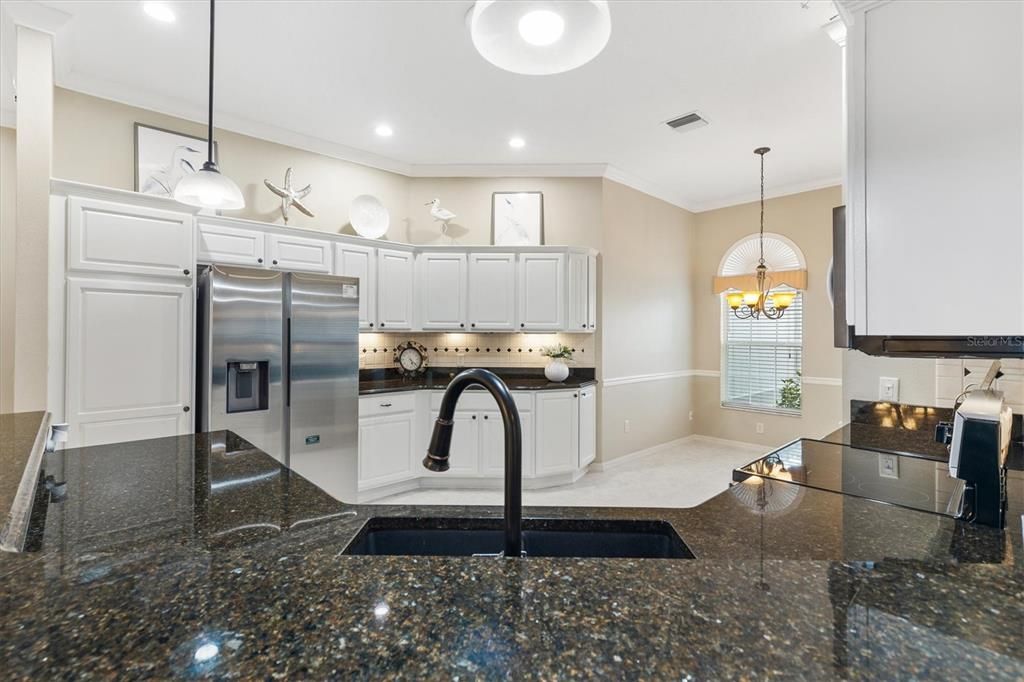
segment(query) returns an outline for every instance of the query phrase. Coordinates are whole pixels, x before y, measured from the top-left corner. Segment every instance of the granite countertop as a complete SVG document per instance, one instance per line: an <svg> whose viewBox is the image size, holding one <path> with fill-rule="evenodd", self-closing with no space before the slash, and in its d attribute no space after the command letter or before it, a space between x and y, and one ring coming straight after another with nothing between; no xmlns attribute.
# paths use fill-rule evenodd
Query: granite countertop
<svg viewBox="0 0 1024 682"><path fill-rule="evenodd" d="M34 501L37 481L50 423L50 413L43 411L0 414L0 550L21 550L24 545Z"/></svg>
<svg viewBox="0 0 1024 682"><path fill-rule="evenodd" d="M368 395L415 390L444 390L453 377L464 368L442 367L427 368L424 373L410 377L402 376L395 368L360 370L359 395ZM546 379L542 368L486 368L500 376L511 390L565 390L596 384L594 368L572 368L569 377L563 382L551 382ZM467 390L484 390L479 387L471 387Z"/></svg>
<svg viewBox="0 0 1024 682"><path fill-rule="evenodd" d="M0 659L10 677L214 677L554 679L600 677L622 679L723 679L728 678L1021 679L1024 670L1024 570L1019 501L1015 496L1011 527L1005 531L965 525L946 517L780 482L740 484L691 509L527 508L526 518L665 519L698 557L693 560L522 559L346 556L341 552L371 516L501 517L501 508L349 505L336 500L231 433L219 432L57 452L46 457L46 472L68 482L67 499L50 505L41 524L43 544L37 553L0 553ZM762 513L757 500L771 501Z"/></svg>

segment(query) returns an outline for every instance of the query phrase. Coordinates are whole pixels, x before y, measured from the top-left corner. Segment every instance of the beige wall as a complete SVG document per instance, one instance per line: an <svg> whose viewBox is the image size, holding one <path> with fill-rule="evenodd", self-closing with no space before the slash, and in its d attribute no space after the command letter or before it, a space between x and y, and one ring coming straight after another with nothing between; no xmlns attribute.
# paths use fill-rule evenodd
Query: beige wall
<svg viewBox="0 0 1024 682"><path fill-rule="evenodd" d="M680 376L616 385L615 380L660 374L685 372L693 367L693 320L694 282L692 261L695 244L694 216L687 211L617 183L603 180L602 215L604 230L600 259L601 289L599 319L601 332L599 377L613 385L602 385L600 405L601 460L605 461L689 435L695 431L688 418L691 401L691 377ZM630 421L630 432L625 432L625 420Z"/></svg>
<svg viewBox="0 0 1024 682"><path fill-rule="evenodd" d="M849 405L849 400L877 400L879 379L883 377L894 377L900 380L900 402L928 406L936 404L936 360L927 358L893 358L869 356L858 351L842 351L843 363L843 405Z"/></svg>
<svg viewBox="0 0 1024 682"><path fill-rule="evenodd" d="M391 214L391 226L387 238L407 242L407 204L409 179L404 176L218 129L214 134L218 144L218 162L221 170L239 185L246 200L246 209L224 215L280 223L280 200L263 185L264 178L281 184L287 167L293 167L293 182L301 186L311 182L313 189L306 202L317 218L309 218L292 209L289 226L350 233L348 210L351 200L361 194L371 194L379 198ZM58 178L129 190L134 190L134 122L206 138L205 125L64 89L56 88L55 96L53 172Z"/></svg>
<svg viewBox="0 0 1024 682"><path fill-rule="evenodd" d="M806 258L809 282L804 298L803 414L795 417L723 408L720 403L719 376L698 376L695 386L697 432L714 437L775 445L802 436L819 436L832 430L839 424L843 414L841 386L837 385L843 376L842 352L833 347L832 309L827 297L826 280L831 253L832 209L843 202L839 186L767 200L766 205L766 231L784 235L796 243ZM758 231L759 205L754 202L696 214L695 303L696 369L720 372L721 350L721 300L711 291L711 282L722 257L732 244ZM757 423L764 424L764 434L757 434Z"/></svg>
<svg viewBox="0 0 1024 682"><path fill-rule="evenodd" d="M0 413L13 411L14 371L14 341L15 245L16 146L15 129L3 127L0 131Z"/></svg>

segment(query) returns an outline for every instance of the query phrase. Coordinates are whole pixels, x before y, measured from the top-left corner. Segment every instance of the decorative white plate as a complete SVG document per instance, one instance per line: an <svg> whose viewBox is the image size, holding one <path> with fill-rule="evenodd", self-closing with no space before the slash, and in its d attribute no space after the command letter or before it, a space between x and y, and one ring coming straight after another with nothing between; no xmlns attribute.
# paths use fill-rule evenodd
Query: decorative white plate
<svg viewBox="0 0 1024 682"><path fill-rule="evenodd" d="M385 235L389 227L390 221L389 212L377 198L371 195L360 195L353 199L350 206L350 222L355 230L360 236L373 239L379 238Z"/></svg>

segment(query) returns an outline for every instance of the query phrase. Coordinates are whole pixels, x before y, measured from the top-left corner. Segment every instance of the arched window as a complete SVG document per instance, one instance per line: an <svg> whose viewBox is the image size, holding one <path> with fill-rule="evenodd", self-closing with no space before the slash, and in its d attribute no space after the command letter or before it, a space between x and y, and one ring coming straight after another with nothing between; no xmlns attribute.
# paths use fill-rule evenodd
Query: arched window
<svg viewBox="0 0 1024 682"><path fill-rule="evenodd" d="M803 305L802 294L798 291L795 299L781 319L738 319L726 303L725 294L721 294L722 326L722 368L721 401L723 406L777 412L800 413L802 388ZM806 266L803 255L795 244L781 235L764 233L764 257L770 272L804 270ZM759 237L755 234L739 240L727 251L720 264L718 274L724 276L748 275L754 272L760 256ZM785 284L774 288L780 290L793 290Z"/></svg>

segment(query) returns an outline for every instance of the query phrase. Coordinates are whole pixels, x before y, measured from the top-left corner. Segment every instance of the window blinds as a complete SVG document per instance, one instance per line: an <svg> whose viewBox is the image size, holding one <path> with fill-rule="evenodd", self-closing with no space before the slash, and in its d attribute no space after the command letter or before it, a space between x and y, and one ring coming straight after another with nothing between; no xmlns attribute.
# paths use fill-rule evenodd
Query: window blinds
<svg viewBox="0 0 1024 682"><path fill-rule="evenodd" d="M723 301L723 314L725 319L723 365L723 404L762 409L800 411L793 403L793 390L789 391L789 400L784 402L782 390L786 379L793 379L799 391L802 356L802 295L798 294L781 319L738 319Z"/></svg>

